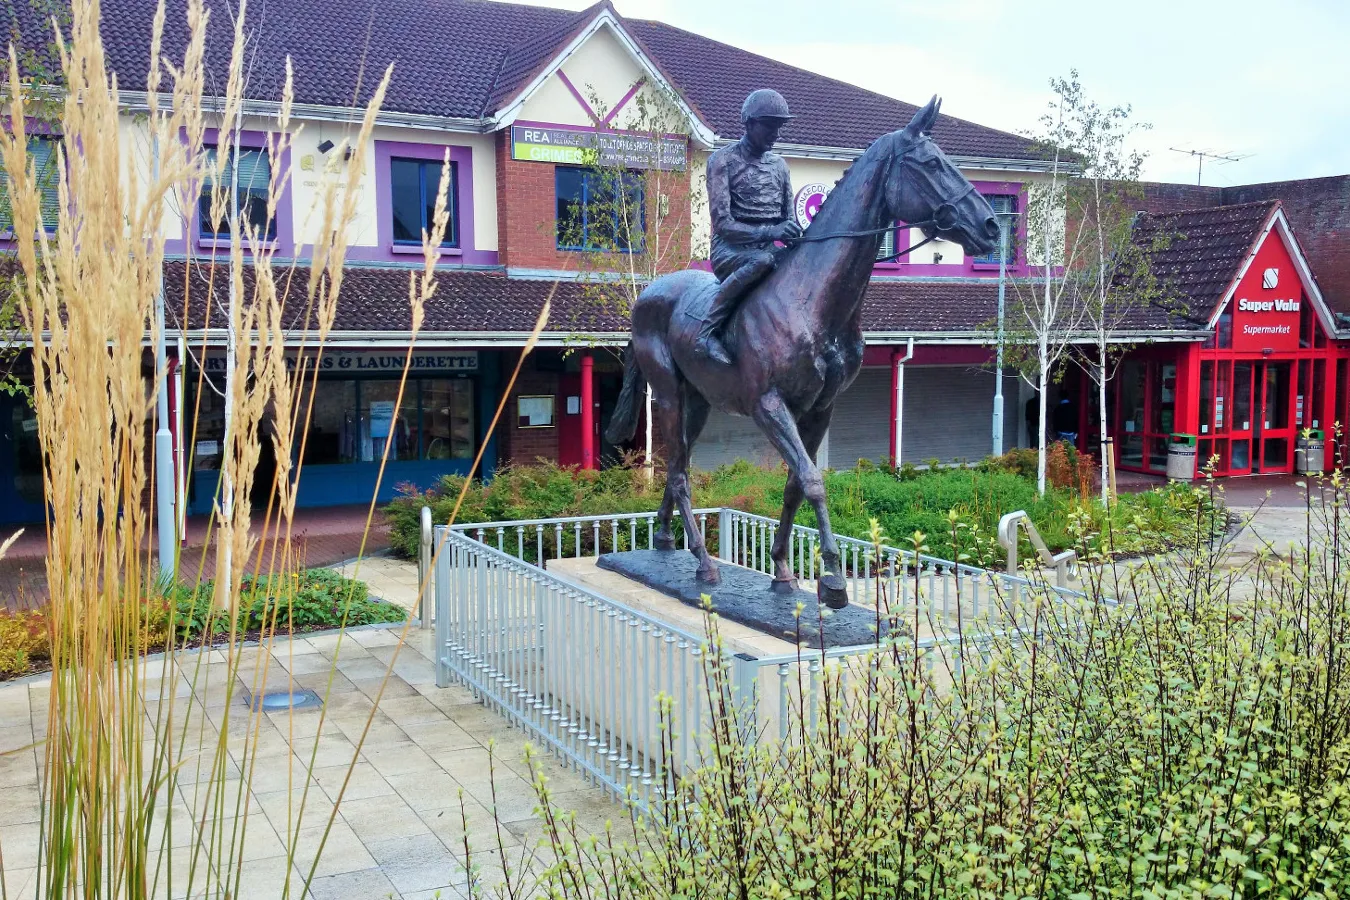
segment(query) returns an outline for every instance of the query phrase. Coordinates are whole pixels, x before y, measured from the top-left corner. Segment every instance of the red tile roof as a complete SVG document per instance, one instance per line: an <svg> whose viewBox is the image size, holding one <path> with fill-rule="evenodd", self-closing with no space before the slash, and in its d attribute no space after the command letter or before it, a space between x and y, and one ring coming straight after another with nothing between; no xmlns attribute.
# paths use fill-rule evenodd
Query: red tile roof
<svg viewBox="0 0 1350 900"><path fill-rule="evenodd" d="M588 297L582 285L573 282L512 278L494 272L445 270L439 273L437 294L426 307L423 333L528 333L533 328L545 300L552 294L552 314L547 331L557 334L614 333L628 331L628 318ZM866 332L930 333L953 332L968 335L992 330L997 310L997 283L995 279L922 279L886 278L870 282L864 303L863 324ZM334 331L405 334L409 331L411 318L407 301L409 269L351 266L345 271ZM166 264L166 306L174 315L173 327L180 327L178 311L182 310L185 274L190 295L187 328L201 328L211 289L211 268L203 263L174 261ZM298 266L293 273L278 269L277 279L283 290L283 303L290 313L285 326L298 331L315 326L303 313L310 269ZM1183 325L1160 310L1139 310L1125 326L1140 329L1176 328ZM212 328L225 327L223 302L229 287L225 268L216 266ZM246 294L253 289L253 269L244 269ZM1009 303L1016 295L1017 285L1008 287Z"/></svg>
<svg viewBox="0 0 1350 900"><path fill-rule="evenodd" d="M1238 274L1239 269L1262 230L1280 204L1278 200L1263 201L1141 216L1135 226L1135 241L1139 246L1150 248L1150 272L1195 319L1207 320Z"/></svg>
<svg viewBox="0 0 1350 900"><path fill-rule="evenodd" d="M324 0L270 0L248 6L248 95L253 99L279 100L286 56L293 60L296 102L340 106L364 103L387 65L395 65L384 108L396 112L477 119L497 111L520 91L602 10L609 10L704 121L722 138L740 136L740 103L752 89L770 86L782 91L799 117L783 130L783 142L862 149L881 134L903 127L917 110L915 106L736 48L659 22L620 19L606 0L582 12L478 0L388 0L365 4ZM124 89L144 89L154 0L102 0L103 30L109 63ZM1036 150L1028 139L943 115L933 134L947 153L990 158L1035 159ZM208 43L208 91L222 94L231 42L230 5L222 0L205 0L211 12ZM188 40L183 4L168 4L164 45L171 60L180 55ZM13 5L31 42L46 32L23 3Z"/></svg>
<svg viewBox="0 0 1350 900"><path fill-rule="evenodd" d="M497 272L469 271L444 271L439 274L437 294L425 306L424 332L471 332L530 333L546 300L553 291L553 311L549 331L626 331L628 321L587 298L582 286L574 282L555 282L510 278ZM415 270L407 268L349 266L344 273L334 328L337 332L388 332L405 335L412 327L408 299L409 277ZM223 328L227 321L223 305L229 288L226 267L202 262L166 262L165 286L166 309L174 313L174 327L179 327L185 287L189 295L187 329L201 329L211 293L215 292L210 327ZM286 313L285 328L301 331L318 327L313 314L306 315L306 294L311 271L308 267L278 268L275 274ZM244 293L251 294L255 283L253 267L244 268Z"/></svg>

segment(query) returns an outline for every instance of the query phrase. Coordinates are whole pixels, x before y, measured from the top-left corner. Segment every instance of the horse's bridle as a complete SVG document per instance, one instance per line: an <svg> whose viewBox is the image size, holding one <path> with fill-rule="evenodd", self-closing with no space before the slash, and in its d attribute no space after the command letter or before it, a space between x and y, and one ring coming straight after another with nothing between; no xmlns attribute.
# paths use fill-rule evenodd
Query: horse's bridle
<svg viewBox="0 0 1350 900"><path fill-rule="evenodd" d="M935 208L932 216L927 220L905 223L903 227L925 229L931 227L935 228L935 233L903 250L884 257L878 257L876 262L889 262L914 251L936 239L939 232L953 230L959 221L955 206L976 190L970 183L955 199L944 202ZM873 229L808 236L804 234L785 243L792 245L800 243L816 242L838 238L869 237L895 230L897 226L891 225Z"/></svg>

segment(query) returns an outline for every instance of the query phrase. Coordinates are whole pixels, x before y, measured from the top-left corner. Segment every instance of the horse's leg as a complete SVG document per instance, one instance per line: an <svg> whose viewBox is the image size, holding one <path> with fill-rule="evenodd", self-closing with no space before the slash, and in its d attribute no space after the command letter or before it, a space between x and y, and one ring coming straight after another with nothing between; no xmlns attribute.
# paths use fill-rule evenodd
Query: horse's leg
<svg viewBox="0 0 1350 900"><path fill-rule="evenodd" d="M706 403L701 396L690 392L691 396L686 394L687 385L682 385L673 400L663 398L659 405L663 433L670 436L669 458L667 464L667 488L675 499L683 521L690 551L699 560L698 580L708 584L717 584L720 580L719 569L708 553L692 509L688 472L690 444L688 425L697 425L700 431L707 414ZM690 413L686 413L686 405L691 399L695 407Z"/></svg>
<svg viewBox="0 0 1350 900"><path fill-rule="evenodd" d="M686 448L691 448L706 424L710 408L706 400L686 382L683 382L684 399L683 412L683 435ZM676 492L673 488L675 482L668 476L671 468L668 463L666 485L659 513L660 528L654 539L656 548L660 550L674 550L676 546L674 535L670 525L672 514L678 500Z"/></svg>
<svg viewBox="0 0 1350 900"><path fill-rule="evenodd" d="M663 492L663 498L658 511L658 527L653 539L654 548L661 551L672 551L676 549L676 542L671 524L676 502L671 481L667 472L666 485Z"/></svg>
<svg viewBox="0 0 1350 900"><path fill-rule="evenodd" d="M771 550L775 571L772 587L777 593L789 593L796 588L796 578L789 559L795 515L804 498L802 483L793 471L789 476L785 488L783 505L778 528ZM821 410L815 410L797 422L798 433L809 458L814 459L826 432L832 415L832 405Z"/></svg>
<svg viewBox="0 0 1350 900"><path fill-rule="evenodd" d="M818 528L821 536L822 572L818 581L818 596L827 606L837 609L847 605L847 594L840 564L839 552L830 526L823 477L814 462L813 454L807 452L793 416L775 390L761 396L754 413L755 421L780 453L805 497L815 509Z"/></svg>
<svg viewBox="0 0 1350 900"><path fill-rule="evenodd" d="M664 339L636 341L643 373L653 393L653 415L661 416L665 398L679 398L683 381L675 367ZM671 524L676 505L676 494L670 474L671 467L668 461L666 468L666 482L661 503L658 512L658 528L653 537L653 544L656 550L671 551L677 548ZM677 439L678 430L672 431L662 416L661 427L673 443Z"/></svg>

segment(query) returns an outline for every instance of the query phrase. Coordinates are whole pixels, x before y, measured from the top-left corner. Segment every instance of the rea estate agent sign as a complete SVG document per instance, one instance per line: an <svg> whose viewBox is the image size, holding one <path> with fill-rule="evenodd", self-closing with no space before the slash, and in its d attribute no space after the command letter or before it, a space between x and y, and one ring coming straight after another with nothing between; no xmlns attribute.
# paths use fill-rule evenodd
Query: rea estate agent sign
<svg viewBox="0 0 1350 900"><path fill-rule="evenodd" d="M1285 351L1298 349L1300 334L1300 316L1304 302L1301 281L1281 240L1273 231L1267 237L1238 286L1232 301L1233 321L1232 348L1242 352Z"/></svg>
<svg viewBox="0 0 1350 900"><path fill-rule="evenodd" d="M657 138L650 134L618 131L598 131L587 128L550 125L546 126L512 125L511 130L511 158L518 160L578 165L620 166L641 169L683 169L687 164L686 138L670 135Z"/></svg>

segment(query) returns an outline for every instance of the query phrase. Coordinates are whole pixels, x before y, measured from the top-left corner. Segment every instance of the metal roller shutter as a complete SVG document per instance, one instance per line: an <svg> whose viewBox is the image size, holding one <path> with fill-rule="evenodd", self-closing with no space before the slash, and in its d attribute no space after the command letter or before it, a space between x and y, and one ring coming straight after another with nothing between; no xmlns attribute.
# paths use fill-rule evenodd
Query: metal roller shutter
<svg viewBox="0 0 1350 900"><path fill-rule="evenodd" d="M993 372L954 366L906 366L905 377L902 461L917 464L936 458L943 463L961 461L976 462L988 456L992 449L991 429L995 380Z"/></svg>
<svg viewBox="0 0 1350 900"><path fill-rule="evenodd" d="M708 470L743 459L758 465L777 465L780 461L777 452L760 431L753 421L748 418L713 410L710 414L706 425L693 449L692 468Z"/></svg>
<svg viewBox="0 0 1350 900"><path fill-rule="evenodd" d="M891 369L887 368L863 368L853 383L836 401L830 429L829 463L836 469L851 469L861 458L881 463L890 454L891 406Z"/></svg>

